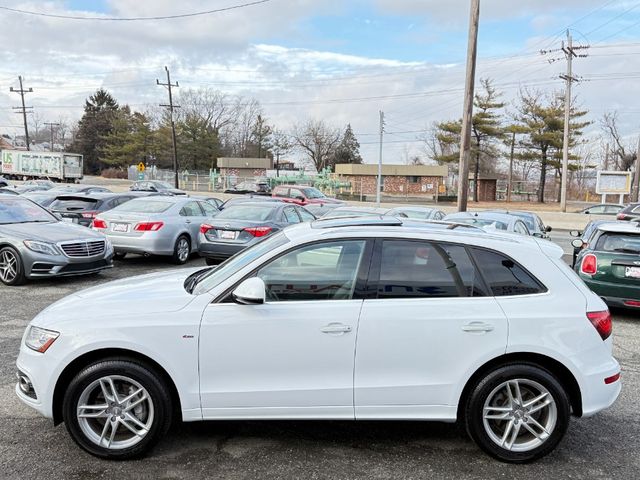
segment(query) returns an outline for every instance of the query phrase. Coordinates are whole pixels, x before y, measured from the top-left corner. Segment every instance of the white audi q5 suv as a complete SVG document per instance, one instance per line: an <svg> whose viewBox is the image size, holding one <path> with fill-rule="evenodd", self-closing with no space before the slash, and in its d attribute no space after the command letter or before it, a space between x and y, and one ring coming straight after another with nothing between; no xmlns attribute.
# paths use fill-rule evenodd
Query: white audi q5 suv
<svg viewBox="0 0 640 480"><path fill-rule="evenodd" d="M487 453L506 462L529 462L554 450L566 432L570 417L590 416L612 405L620 392L620 366L612 356L611 318L604 302L590 291L561 259L562 251L550 242L530 237L491 234L472 227L439 223L414 225L389 216L321 220L288 228L243 251L216 268L172 271L121 280L72 294L42 311L26 329L17 362L18 376L16 391L21 400L58 424L63 422L78 445L94 455L109 458L128 458L142 455L161 439L173 421L259 419L426 420L463 423L471 437Z"/></svg>

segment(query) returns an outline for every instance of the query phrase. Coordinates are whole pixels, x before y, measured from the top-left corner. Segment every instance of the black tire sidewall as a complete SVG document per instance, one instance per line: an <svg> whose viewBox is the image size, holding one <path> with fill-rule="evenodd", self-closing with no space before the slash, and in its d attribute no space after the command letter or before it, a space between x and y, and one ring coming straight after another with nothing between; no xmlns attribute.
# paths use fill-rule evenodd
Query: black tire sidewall
<svg viewBox="0 0 640 480"><path fill-rule="evenodd" d="M467 402L465 410L465 423L468 433L480 448L493 457L505 462L514 463L526 463L539 459L554 450L563 437L568 427L571 411L568 397L564 389L555 376L545 369L529 364L513 364L503 366L492 371L479 380L472 390ZM486 432L483 423L483 416L484 404L488 395L500 384L508 380L517 378L532 380L544 386L554 398L557 409L557 416L556 425L550 437L540 446L530 451L524 452L512 452L502 448L493 442Z"/></svg>
<svg viewBox="0 0 640 480"><path fill-rule="evenodd" d="M171 414L172 410L171 399L164 381L151 369L145 365L126 359L106 359L94 363L81 370L70 383L65 393L63 401L63 420L68 431L75 442L83 449L91 454L102 458L115 459L128 459L140 457L146 453L165 435L171 424ZM154 420L149 432L140 442L130 448L119 450L109 450L95 444L85 436L78 422L76 415L77 406L80 396L85 388L94 381L106 375L121 375L134 379L146 389L152 400L154 409Z"/></svg>
<svg viewBox="0 0 640 480"><path fill-rule="evenodd" d="M24 264L20 254L14 247L10 246L6 246L1 248L0 249L0 254L5 251L9 251L15 256L17 263L16 261L17 274L13 281L9 282L1 282L8 286L16 286L24 284L26 281L26 276L24 270Z"/></svg>
<svg viewBox="0 0 640 480"><path fill-rule="evenodd" d="M189 255L187 255L187 257L185 261L181 261L179 258L178 251L178 246L181 240L184 239L188 242L190 251L191 249L191 242L187 236L183 234L177 238L177 239L174 246L173 261L175 264L179 265L183 265L187 263L189 259Z"/></svg>

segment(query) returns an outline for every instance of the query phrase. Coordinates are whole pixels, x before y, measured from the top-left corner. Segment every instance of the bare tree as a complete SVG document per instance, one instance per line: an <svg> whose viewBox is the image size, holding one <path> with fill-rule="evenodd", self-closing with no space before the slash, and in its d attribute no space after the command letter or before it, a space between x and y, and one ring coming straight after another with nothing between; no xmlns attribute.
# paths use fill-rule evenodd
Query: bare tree
<svg viewBox="0 0 640 480"><path fill-rule="evenodd" d="M616 170L629 171L636 160L636 153L633 145L624 141L619 132L617 111L605 113L600 121L600 125L611 145L610 152L613 156L613 162Z"/></svg>
<svg viewBox="0 0 640 480"><path fill-rule="evenodd" d="M329 166L330 166L332 157L341 140L341 133L339 129L329 126L321 120L309 120L304 123L296 125L293 131L293 138L297 146L307 157L318 172Z"/></svg>

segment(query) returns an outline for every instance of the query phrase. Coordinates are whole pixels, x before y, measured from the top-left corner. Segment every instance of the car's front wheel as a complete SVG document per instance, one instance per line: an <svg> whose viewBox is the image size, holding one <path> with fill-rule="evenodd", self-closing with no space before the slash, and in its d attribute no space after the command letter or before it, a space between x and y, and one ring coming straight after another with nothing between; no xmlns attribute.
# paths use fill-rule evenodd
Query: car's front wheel
<svg viewBox="0 0 640 480"><path fill-rule="evenodd" d="M171 423L172 404L165 382L151 368L130 359L115 358L98 361L84 368L74 377L65 393L63 404L63 416L65 424L74 441L87 452L99 457L113 459L127 459L141 456L151 449L166 433Z"/></svg>
<svg viewBox="0 0 640 480"><path fill-rule="evenodd" d="M23 263L19 254L14 248L8 246L0 249L0 281L6 285L13 286L24 284L26 280Z"/></svg>
<svg viewBox="0 0 640 480"><path fill-rule="evenodd" d="M545 369L529 364L510 364L498 368L479 380L473 388L467 402L465 412L465 421L468 433L477 444L486 452L502 461L513 463L523 463L539 459L554 450L567 430L570 414L570 406L568 396L559 381Z"/></svg>

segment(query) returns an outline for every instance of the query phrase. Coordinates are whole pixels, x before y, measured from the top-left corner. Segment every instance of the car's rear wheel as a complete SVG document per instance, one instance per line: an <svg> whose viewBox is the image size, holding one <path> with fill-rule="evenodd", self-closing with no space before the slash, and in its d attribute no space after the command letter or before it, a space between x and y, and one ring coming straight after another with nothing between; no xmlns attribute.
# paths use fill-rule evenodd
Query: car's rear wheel
<svg viewBox="0 0 640 480"><path fill-rule="evenodd" d="M172 404L165 382L151 369L144 365L128 359L106 359L90 365L81 370L71 382L65 394L63 402L63 418L70 435L81 448L98 457L113 459L126 459L138 457L149 451L166 433L171 423Z"/></svg>
<svg viewBox="0 0 640 480"><path fill-rule="evenodd" d="M6 285L13 286L24 284L26 280L23 263L19 254L14 248L8 246L0 249L0 281Z"/></svg>
<svg viewBox="0 0 640 480"><path fill-rule="evenodd" d="M559 381L549 372L534 365L526 364L510 364L498 368L479 380L473 388L467 402L465 412L465 421L468 433L483 450L498 459L509 463L523 463L539 459L554 450L567 430L570 414L570 405L567 395Z"/></svg>
<svg viewBox="0 0 640 480"><path fill-rule="evenodd" d="M174 252L172 258L174 263L178 265L184 264L188 261L191 251L191 245L189 239L185 235L181 235L176 241L174 248Z"/></svg>

